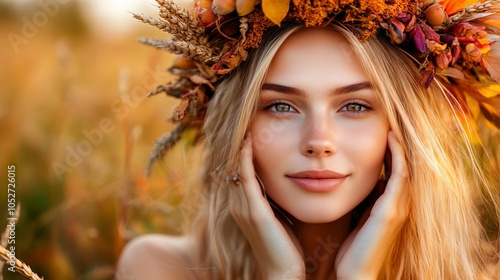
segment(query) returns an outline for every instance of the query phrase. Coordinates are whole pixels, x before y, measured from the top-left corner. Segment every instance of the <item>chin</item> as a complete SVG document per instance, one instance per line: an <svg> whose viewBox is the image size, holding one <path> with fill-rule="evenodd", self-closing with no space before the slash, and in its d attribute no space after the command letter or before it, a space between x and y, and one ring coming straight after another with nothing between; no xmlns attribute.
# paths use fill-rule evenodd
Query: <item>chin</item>
<svg viewBox="0 0 500 280"><path fill-rule="evenodd" d="M292 213L289 212L294 218L304 223L313 224L317 224L328 223L336 221L342 217L350 211L348 211L344 212L343 210L340 214L339 212L333 213L327 213L323 211L312 211L312 209L303 209L303 211L292 211Z"/></svg>

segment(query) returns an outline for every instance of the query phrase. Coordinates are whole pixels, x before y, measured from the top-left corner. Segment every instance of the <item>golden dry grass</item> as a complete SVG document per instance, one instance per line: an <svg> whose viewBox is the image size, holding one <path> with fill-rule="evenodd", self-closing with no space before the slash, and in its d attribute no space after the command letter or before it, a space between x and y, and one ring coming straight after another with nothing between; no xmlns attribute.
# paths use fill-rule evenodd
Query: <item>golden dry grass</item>
<svg viewBox="0 0 500 280"><path fill-rule="evenodd" d="M16 243L16 257L26 262L36 272L47 279L111 279L114 265L124 244L138 234L157 231L175 234L181 232L181 216L178 210L183 194L182 186L192 178L189 171L196 154L184 151L182 145L172 151L168 160L156 166L150 179L144 177L144 170L155 139L174 127L166 121L177 101L163 96L143 97L160 82L171 78L164 72L172 56L137 43L136 39L143 36L162 37L163 33L136 21L130 16L133 28L123 36L101 36L91 31L79 17L79 6L70 4L63 8L25 44L20 45L18 54L8 39L0 41L0 166L2 183L7 181L7 166L16 164L16 200L24 205L15 231ZM10 32L20 33L23 14L9 14L8 4L3 3L0 8L0 36L5 39ZM7 223L7 205L2 202L0 212L0 232ZM7 271L4 266L4 279L24 279L20 276ZM0 200L7 201L7 189L1 187Z"/></svg>

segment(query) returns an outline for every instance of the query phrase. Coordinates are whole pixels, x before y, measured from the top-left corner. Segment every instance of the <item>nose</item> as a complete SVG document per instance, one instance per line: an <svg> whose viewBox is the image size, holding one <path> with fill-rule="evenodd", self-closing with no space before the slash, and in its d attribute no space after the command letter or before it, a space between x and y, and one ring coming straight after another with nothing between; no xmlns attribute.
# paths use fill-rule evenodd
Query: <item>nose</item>
<svg viewBox="0 0 500 280"><path fill-rule="evenodd" d="M331 121L326 117L322 117L313 119L305 124L306 128L304 130L302 145L301 150L302 154L309 157L321 157L333 155L336 152L336 148L334 136L334 127Z"/></svg>

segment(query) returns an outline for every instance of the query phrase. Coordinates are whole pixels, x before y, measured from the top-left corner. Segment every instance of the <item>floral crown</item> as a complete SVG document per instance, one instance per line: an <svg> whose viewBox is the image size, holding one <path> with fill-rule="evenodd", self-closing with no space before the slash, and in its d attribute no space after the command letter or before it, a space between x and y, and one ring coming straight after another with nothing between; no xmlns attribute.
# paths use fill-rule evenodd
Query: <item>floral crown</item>
<svg viewBox="0 0 500 280"><path fill-rule="evenodd" d="M207 106L219 83L242 62L246 60L249 50L258 47L266 30L285 22L297 22L309 27L324 26L334 21L340 23L351 31L362 41L380 34L387 37L408 54L418 63L422 74L421 85L426 88L438 77L458 102L462 111L468 116L476 120L481 116L495 127L500 129L500 0L326 0L317 1L303 0L195 0L191 11L181 8L171 0L155 0L159 5L159 19L134 14L135 18L173 35L166 40L140 39L142 43L177 54L168 70L179 78L158 87L147 96L164 92L180 99L180 103L175 109L171 118L177 125L174 129L157 140L147 168L148 172L155 160L160 159L180 138L182 133L189 128L196 128L197 138L200 134Z"/></svg>

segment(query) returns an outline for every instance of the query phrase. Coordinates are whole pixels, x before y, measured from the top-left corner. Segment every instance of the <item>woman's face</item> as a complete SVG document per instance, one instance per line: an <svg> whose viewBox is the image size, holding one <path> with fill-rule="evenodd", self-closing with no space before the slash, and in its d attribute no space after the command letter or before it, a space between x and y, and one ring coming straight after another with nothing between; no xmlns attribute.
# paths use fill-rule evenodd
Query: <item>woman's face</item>
<svg viewBox="0 0 500 280"><path fill-rule="evenodd" d="M347 42L342 36L324 29L305 29L290 36L279 49L272 62L260 94L259 109L251 126L256 171L263 183L268 195L285 210L299 220L308 223L324 223L336 220L352 210L370 193L379 178L387 145L388 124L381 106L371 85L360 63Z"/></svg>

